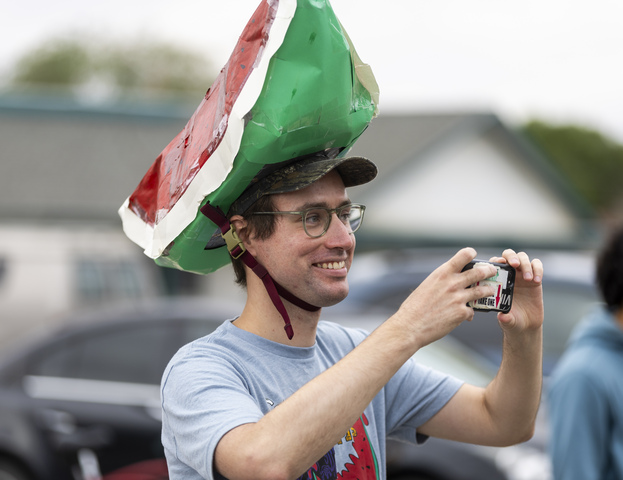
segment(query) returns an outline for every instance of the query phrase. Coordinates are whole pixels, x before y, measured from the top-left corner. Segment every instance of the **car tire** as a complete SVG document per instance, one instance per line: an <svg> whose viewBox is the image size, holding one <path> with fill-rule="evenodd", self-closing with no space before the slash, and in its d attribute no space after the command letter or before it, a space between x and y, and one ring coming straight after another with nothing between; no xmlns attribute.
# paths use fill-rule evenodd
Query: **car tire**
<svg viewBox="0 0 623 480"><path fill-rule="evenodd" d="M16 465L12 462L4 460L0 460L0 480L32 480L32 477L26 473L23 469Z"/></svg>

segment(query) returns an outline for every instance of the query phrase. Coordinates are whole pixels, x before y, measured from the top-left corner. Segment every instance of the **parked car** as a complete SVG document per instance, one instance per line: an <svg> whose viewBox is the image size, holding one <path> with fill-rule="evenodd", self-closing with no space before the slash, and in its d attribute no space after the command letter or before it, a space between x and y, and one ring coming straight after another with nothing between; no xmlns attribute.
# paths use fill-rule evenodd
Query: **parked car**
<svg viewBox="0 0 623 480"><path fill-rule="evenodd" d="M163 451L160 441L159 381L166 364L178 347L213 330L225 319L232 318L242 309L237 305L225 305L211 301L178 298L117 307L76 317L62 330L21 349L0 363L0 480L74 480L85 478L82 472L91 471L90 478L123 478L128 475L127 466L153 459L158 470L162 464ZM512 462L500 460L499 450L431 438L423 447L391 442L387 445L389 480L515 480L509 474L518 469L525 471L525 460L536 450L528 444L513 448ZM476 384L487 384L496 369L476 353L448 338L429 346L417 353L418 360ZM339 320L347 325L373 329L382 321L383 316L341 315ZM538 476L522 478L543 480L548 477Z"/></svg>
<svg viewBox="0 0 623 480"><path fill-rule="evenodd" d="M101 472L105 473L139 461L162 457L159 385L162 373L170 358L181 345L213 331L224 319L233 317L241 311L237 306L189 299L155 301L121 306L77 316L69 320L66 327L4 358L0 366L0 478L14 480L75 480L73 472L79 468L79 461L88 461L88 451L96 452Z"/></svg>
<svg viewBox="0 0 623 480"><path fill-rule="evenodd" d="M118 469L102 478L102 480L168 480L169 478L167 465L165 458L156 459L140 462Z"/></svg>

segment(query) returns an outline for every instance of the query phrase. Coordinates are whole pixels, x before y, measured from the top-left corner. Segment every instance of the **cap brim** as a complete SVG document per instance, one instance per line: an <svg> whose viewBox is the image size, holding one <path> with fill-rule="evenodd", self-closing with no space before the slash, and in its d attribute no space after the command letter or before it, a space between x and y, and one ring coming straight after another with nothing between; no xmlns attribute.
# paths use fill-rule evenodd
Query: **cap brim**
<svg viewBox="0 0 623 480"><path fill-rule="evenodd" d="M367 158L357 156L329 158L324 156L313 155L291 163L255 181L232 205L229 214L242 214L262 196L296 191L306 187L315 182L334 169L339 173L346 187L352 187L370 182L377 176L377 166Z"/></svg>
<svg viewBox="0 0 623 480"><path fill-rule="evenodd" d="M233 203L227 215L242 214L264 195L268 195L292 192L302 189L317 181L334 169L340 174L345 187L352 187L368 183L376 177L378 170L375 164L367 158L358 156L337 158L323 158L315 155L291 163L253 182L251 186ZM209 250L223 246L225 242L217 229L205 248Z"/></svg>
<svg viewBox="0 0 623 480"><path fill-rule="evenodd" d="M307 161L300 161L284 168L271 175L271 185L264 190L263 194L274 194L292 192L306 187L318 180L334 169L338 171L346 187L351 187L367 183L376 177L377 171L376 165L365 157L347 157Z"/></svg>

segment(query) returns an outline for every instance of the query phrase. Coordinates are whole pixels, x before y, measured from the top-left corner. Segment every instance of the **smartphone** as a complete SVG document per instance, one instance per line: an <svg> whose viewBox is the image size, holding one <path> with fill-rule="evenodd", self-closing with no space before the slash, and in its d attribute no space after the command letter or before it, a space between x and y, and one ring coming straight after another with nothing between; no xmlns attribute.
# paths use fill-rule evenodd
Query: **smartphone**
<svg viewBox="0 0 623 480"><path fill-rule="evenodd" d="M511 266L506 264L491 262L475 259L465 266L462 271L469 270L480 264L492 264L498 269L495 275L476 284L470 286L470 288L482 284L496 286L496 292L493 296L485 297L472 301L468 302L468 306L478 311L490 311L507 313L511 310L515 279L515 269Z"/></svg>

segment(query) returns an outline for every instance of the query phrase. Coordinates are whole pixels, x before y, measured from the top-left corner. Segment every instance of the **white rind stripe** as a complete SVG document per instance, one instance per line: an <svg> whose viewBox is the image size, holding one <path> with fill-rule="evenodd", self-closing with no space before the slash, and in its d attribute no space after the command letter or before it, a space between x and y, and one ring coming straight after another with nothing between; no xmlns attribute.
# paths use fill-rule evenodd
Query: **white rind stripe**
<svg viewBox="0 0 623 480"><path fill-rule="evenodd" d="M282 44L291 21L294 16L297 4L297 0L279 0L275 19L270 31L270 35L259 62L249 77L231 111L226 132L220 144L189 185L186 191L163 219L153 228L144 222L129 209L129 197L118 211L123 223L123 230L129 238L143 248L146 255L154 259L159 257L165 249L196 217L198 209L204 198L219 187L232 169L234 159L238 152L244 128L244 117L251 109L256 102L262 90L270 60Z"/></svg>

